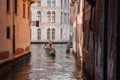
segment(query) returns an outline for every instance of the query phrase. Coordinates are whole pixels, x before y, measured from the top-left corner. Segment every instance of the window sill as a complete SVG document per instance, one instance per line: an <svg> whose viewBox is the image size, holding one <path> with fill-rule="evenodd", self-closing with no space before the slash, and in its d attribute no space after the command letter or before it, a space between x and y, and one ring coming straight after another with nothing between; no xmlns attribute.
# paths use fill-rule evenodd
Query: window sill
<svg viewBox="0 0 120 80"><path fill-rule="evenodd" d="M6 11L6 14L11 14L11 12L10 11Z"/></svg>

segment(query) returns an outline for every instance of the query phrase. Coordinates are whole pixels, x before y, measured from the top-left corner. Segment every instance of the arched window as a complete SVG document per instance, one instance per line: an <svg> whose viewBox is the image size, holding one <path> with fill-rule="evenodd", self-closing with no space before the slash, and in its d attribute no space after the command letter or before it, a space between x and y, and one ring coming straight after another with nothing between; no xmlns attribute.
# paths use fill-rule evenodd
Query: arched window
<svg viewBox="0 0 120 80"><path fill-rule="evenodd" d="M47 12L48 22L51 22L51 12L49 11Z"/></svg>
<svg viewBox="0 0 120 80"><path fill-rule="evenodd" d="M37 39L40 40L41 38L41 29L39 27L37 30Z"/></svg>
<svg viewBox="0 0 120 80"><path fill-rule="evenodd" d="M41 12L39 11L37 11L38 17L38 21L41 22Z"/></svg>
<svg viewBox="0 0 120 80"><path fill-rule="evenodd" d="M50 28L48 28L47 31L47 40L50 40Z"/></svg>
<svg viewBox="0 0 120 80"><path fill-rule="evenodd" d="M52 40L55 40L55 29L53 27L52 32Z"/></svg>
<svg viewBox="0 0 120 80"><path fill-rule="evenodd" d="M52 22L55 23L55 11L52 11Z"/></svg>

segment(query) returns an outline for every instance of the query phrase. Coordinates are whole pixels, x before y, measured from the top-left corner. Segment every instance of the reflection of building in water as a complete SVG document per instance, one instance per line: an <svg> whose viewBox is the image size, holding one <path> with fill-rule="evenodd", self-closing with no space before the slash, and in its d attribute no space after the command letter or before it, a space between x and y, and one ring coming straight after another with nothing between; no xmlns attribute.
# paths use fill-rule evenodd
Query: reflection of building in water
<svg viewBox="0 0 120 80"><path fill-rule="evenodd" d="M39 41L37 42L42 42L50 40L56 42L67 41L69 40L70 30L70 20L69 15L70 17L70 11L69 0L41 0L41 1L39 0L38 2L33 4L31 7L31 40L32 42Z"/></svg>

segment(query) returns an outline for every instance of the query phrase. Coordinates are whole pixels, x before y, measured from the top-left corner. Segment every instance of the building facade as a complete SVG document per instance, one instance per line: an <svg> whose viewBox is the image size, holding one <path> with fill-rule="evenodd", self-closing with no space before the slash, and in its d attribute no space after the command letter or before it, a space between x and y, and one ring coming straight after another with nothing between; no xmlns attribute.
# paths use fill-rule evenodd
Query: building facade
<svg viewBox="0 0 120 80"><path fill-rule="evenodd" d="M11 57L11 55L21 54L22 53L27 51L30 52L29 47L30 49L30 24L29 26L30 22L30 14L29 16L30 7L31 3L35 1L33 0L0 0L0 60L5 59Z"/></svg>
<svg viewBox="0 0 120 80"><path fill-rule="evenodd" d="M70 4L69 6L70 1L68 0L38 0L38 2L32 5L31 8L31 17L32 15L31 20L31 42L45 42L49 40L53 41L54 42L60 42L69 41L70 37Z"/></svg>
<svg viewBox="0 0 120 80"><path fill-rule="evenodd" d="M77 24L76 27L76 34L77 38L76 43L77 56L80 61L81 56L80 58L79 55L82 54L82 56L83 60L81 61L82 67L83 72L85 73L87 78L90 80L120 80L120 59L119 60L120 56L120 42L119 44L120 38L120 22L119 24L120 18L120 3L119 5L120 0L71 0L72 8L73 8L77 5L76 9L77 9L76 13L77 20L74 22ZM80 13L83 14L82 25L80 25L81 21L79 13L78 14L79 10L81 11ZM78 3L82 1L83 1L83 7L79 6L82 3ZM73 16L72 20L74 18ZM80 10L82 9L82 11ZM81 44L83 45L80 45Z"/></svg>

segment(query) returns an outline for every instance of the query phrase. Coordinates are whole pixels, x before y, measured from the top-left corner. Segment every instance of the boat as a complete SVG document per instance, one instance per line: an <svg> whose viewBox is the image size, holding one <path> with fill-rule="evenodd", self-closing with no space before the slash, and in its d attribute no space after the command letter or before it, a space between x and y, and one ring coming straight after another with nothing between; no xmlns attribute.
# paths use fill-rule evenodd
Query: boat
<svg viewBox="0 0 120 80"><path fill-rule="evenodd" d="M57 51L53 48L48 48L48 47L44 50L46 50L46 53L52 56L54 56L56 52Z"/></svg>
<svg viewBox="0 0 120 80"><path fill-rule="evenodd" d="M49 50L51 49L46 49L46 53L48 54L52 54L51 55L56 53L55 49L53 48L54 49Z"/></svg>

